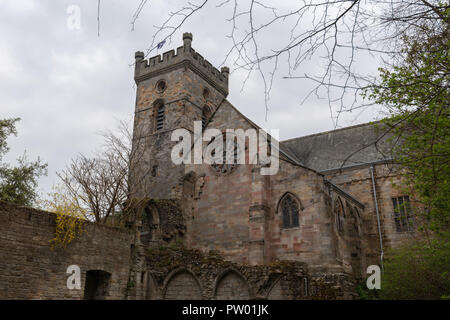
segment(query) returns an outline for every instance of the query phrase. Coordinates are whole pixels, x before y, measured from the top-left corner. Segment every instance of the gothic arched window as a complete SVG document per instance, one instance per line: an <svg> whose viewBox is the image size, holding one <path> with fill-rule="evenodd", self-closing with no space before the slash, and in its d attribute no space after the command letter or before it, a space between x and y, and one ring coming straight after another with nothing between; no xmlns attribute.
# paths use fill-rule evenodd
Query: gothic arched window
<svg viewBox="0 0 450 320"><path fill-rule="evenodd" d="M354 236L359 235L359 222L357 214L357 210L355 207L349 206L348 205L349 219L349 223L350 223L349 227L349 231L350 235Z"/></svg>
<svg viewBox="0 0 450 320"><path fill-rule="evenodd" d="M296 199L292 195L288 193L282 198L280 205L281 212L282 214L283 228L299 227L299 205Z"/></svg>
<svg viewBox="0 0 450 320"><path fill-rule="evenodd" d="M145 208L143 217L142 222L141 232L140 236L143 243L147 244L151 241L155 241L159 240L160 234L160 223L159 214L156 208L149 206Z"/></svg>
<svg viewBox="0 0 450 320"><path fill-rule="evenodd" d="M335 216L337 229L339 232L343 232L344 228L344 224L345 220L344 221L345 215L345 213L343 205L341 200L340 199L340 198L335 199L334 210Z"/></svg>
<svg viewBox="0 0 450 320"><path fill-rule="evenodd" d="M155 107L156 113L155 111L156 121L156 129L157 131L163 129L165 112L165 107L163 102L162 101L158 101L155 103Z"/></svg>

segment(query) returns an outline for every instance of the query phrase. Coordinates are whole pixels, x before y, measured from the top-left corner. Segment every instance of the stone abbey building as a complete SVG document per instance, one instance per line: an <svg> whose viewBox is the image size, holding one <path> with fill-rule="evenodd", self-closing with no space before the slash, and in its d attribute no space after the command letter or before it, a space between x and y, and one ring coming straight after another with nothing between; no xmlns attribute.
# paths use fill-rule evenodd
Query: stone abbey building
<svg viewBox="0 0 450 320"><path fill-rule="evenodd" d="M273 175L261 175L261 163L232 165L200 164L174 164L170 157L176 142L171 137L175 129L184 129L194 134L194 121L201 121L203 131L214 128L223 132L227 129L260 129L226 99L228 92L229 69L224 67L219 71L192 48L192 34L184 33L183 46L147 60L142 52L136 52L135 79L137 86L133 146L142 156L130 176L133 195L142 203L128 229L114 228L90 224L87 232L64 249L49 250L48 241L52 236L55 218L49 213L0 203L0 298L186 299L350 299L356 297L355 286L366 278L366 266L382 263L383 251L403 241L411 232L409 200L392 185L401 183L401 177L395 172L383 127L375 122L278 142L279 171ZM66 268L74 263L81 269L81 286L79 290L68 290ZM244 152L248 158L249 148L246 142Z"/></svg>

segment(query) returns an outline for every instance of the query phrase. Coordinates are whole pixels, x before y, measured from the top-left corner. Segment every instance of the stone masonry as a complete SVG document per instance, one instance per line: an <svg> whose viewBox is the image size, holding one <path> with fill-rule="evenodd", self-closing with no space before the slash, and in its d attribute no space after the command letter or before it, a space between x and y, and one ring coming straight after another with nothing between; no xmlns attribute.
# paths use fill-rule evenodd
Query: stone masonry
<svg viewBox="0 0 450 320"><path fill-rule="evenodd" d="M130 246L134 240L134 236L127 230L96 225L88 223L82 236L70 243L66 249L60 248L50 249L50 240L54 237L55 229L55 215L44 211L21 207L0 201L0 299L83 299L87 272L93 270L100 270L110 274L107 293L103 298L108 299L125 299L131 263ZM66 285L69 275L65 272L70 265L76 265L80 266L82 290L69 290Z"/></svg>

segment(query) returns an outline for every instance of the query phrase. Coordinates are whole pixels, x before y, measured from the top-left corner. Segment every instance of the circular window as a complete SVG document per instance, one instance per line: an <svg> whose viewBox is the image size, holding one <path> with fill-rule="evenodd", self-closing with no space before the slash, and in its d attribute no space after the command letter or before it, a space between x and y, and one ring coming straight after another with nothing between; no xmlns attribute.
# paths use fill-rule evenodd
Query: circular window
<svg viewBox="0 0 450 320"><path fill-rule="evenodd" d="M161 80L157 82L156 87L157 91L160 93L164 92L164 90L165 90L167 86L165 81L163 80Z"/></svg>
<svg viewBox="0 0 450 320"><path fill-rule="evenodd" d="M213 158L213 162L210 166L218 173L225 174L230 173L235 170L237 166L238 156L241 153L235 136L231 141L227 141L224 134L222 137L216 137L219 139L223 139L223 154L218 156L222 161L217 161L215 150L211 155ZM214 137L208 144L211 144L215 139Z"/></svg>

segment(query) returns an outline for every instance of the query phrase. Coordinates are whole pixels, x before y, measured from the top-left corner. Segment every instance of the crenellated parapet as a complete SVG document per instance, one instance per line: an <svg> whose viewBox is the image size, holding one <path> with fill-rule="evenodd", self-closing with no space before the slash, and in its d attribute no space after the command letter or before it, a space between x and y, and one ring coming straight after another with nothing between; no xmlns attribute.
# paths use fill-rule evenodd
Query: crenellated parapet
<svg viewBox="0 0 450 320"><path fill-rule="evenodd" d="M220 71L198 53L191 47L192 39L192 33L183 33L183 46L177 48L177 50L171 50L159 55L146 59L144 53L139 51L135 53L135 57L136 61L135 66L135 75L134 77L136 84L142 81L178 68L189 68L200 76L225 96L228 96L228 89L229 67L222 67Z"/></svg>

